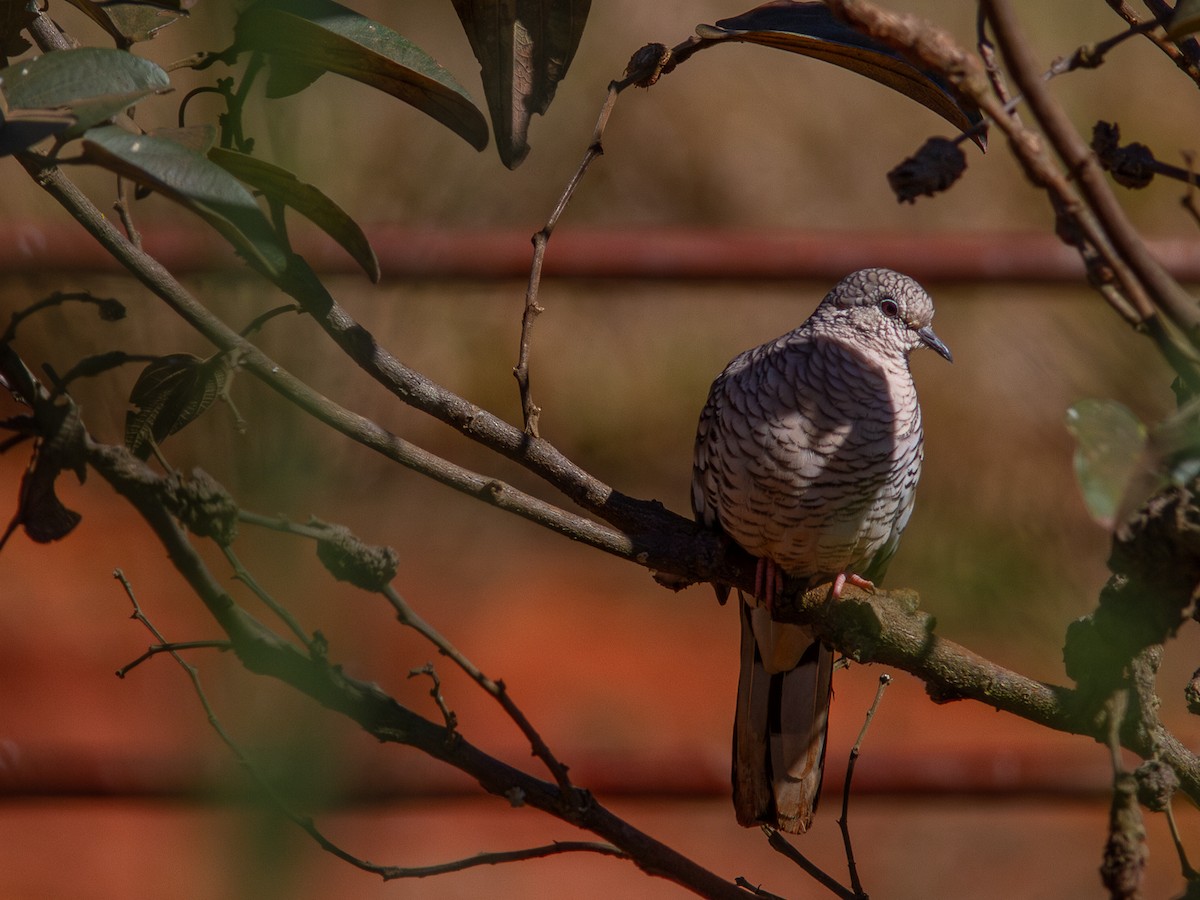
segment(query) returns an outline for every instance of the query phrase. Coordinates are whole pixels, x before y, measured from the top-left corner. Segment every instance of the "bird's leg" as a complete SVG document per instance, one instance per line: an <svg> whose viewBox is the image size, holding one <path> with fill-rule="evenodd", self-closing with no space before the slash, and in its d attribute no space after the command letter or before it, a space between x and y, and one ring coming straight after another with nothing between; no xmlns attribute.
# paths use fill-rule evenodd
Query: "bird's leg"
<svg viewBox="0 0 1200 900"><path fill-rule="evenodd" d="M755 582L755 605L764 605L768 610L772 610L775 602L781 595L783 584L783 573L774 561L764 556L757 559Z"/></svg>
<svg viewBox="0 0 1200 900"><path fill-rule="evenodd" d="M831 591L832 600L840 600L844 588L847 583L866 591L870 592L874 592L875 586L872 582L856 574L843 572L837 575L834 580Z"/></svg>

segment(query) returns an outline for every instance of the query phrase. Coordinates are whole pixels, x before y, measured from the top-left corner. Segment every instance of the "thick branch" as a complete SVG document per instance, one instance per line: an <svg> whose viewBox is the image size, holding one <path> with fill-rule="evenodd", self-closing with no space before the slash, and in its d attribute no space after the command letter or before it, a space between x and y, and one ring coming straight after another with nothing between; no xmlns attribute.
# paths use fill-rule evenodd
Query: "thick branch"
<svg viewBox="0 0 1200 900"><path fill-rule="evenodd" d="M882 664L907 671L925 682L927 691L935 702L971 699L1055 730L1088 736L1101 743L1108 741L1104 723L1096 718L1092 701L1077 690L1034 680L996 664L935 633L933 617L918 610L917 595L910 591L868 593L847 586L841 603L828 603L828 586L820 586L774 607L777 619L809 624L821 638L857 662ZM1148 733L1134 728L1122 734L1123 745L1144 758L1158 757L1176 769L1184 790L1200 803L1200 760L1160 724Z"/></svg>
<svg viewBox="0 0 1200 900"><path fill-rule="evenodd" d="M495 479L469 471L397 437L370 420L340 406L317 393L212 314L155 259L131 243L60 170L38 155L24 154L20 160L36 181L133 275L218 348L237 354L240 366L318 420L355 441L438 482L573 539L673 576L687 575L677 564L680 547L702 545L703 578L733 585L750 584L751 560L683 517L669 513L659 502L638 500L616 492L575 464L547 441L534 438L402 365L330 298L314 278L303 287L291 286L310 312L324 303L325 311L314 316L354 361L402 400L448 424L492 450L521 463L576 502L615 525L618 531L560 508Z"/></svg>

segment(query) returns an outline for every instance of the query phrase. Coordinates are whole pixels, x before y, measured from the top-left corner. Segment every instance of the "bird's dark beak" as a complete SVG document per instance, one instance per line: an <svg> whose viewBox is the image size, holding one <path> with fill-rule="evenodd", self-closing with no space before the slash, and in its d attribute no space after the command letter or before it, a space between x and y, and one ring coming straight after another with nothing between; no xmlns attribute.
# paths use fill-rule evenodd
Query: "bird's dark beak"
<svg viewBox="0 0 1200 900"><path fill-rule="evenodd" d="M932 329L932 326L926 326L917 330L916 333L924 345L933 350L950 362L953 362L953 357L951 352L947 346L938 338Z"/></svg>

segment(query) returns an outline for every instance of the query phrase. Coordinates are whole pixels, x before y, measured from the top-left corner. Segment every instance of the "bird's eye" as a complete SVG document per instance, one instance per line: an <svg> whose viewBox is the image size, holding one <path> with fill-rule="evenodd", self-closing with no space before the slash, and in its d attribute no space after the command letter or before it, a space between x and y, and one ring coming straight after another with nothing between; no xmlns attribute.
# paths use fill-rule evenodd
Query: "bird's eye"
<svg viewBox="0 0 1200 900"><path fill-rule="evenodd" d="M890 298L885 298L879 304L881 312L887 317L894 318L899 314L899 307L896 301Z"/></svg>

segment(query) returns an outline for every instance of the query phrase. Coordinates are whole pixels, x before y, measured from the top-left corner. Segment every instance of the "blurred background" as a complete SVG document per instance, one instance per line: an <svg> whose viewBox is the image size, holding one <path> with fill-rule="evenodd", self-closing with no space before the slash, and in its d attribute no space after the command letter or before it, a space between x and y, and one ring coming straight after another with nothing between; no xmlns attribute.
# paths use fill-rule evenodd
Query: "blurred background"
<svg viewBox="0 0 1200 900"><path fill-rule="evenodd" d="M1088 518L1073 476L1066 408L1084 398L1118 399L1148 423L1171 411L1170 372L1093 292L1053 240L1053 215L995 137L986 156L969 146L967 176L949 195L899 206L886 188L885 172L949 125L901 96L842 70L762 47L731 45L704 51L654 87L621 96L595 163L550 243L530 366L544 436L607 484L687 513L694 424L711 380L734 354L796 326L844 271L884 262L925 280L938 305L937 332L956 354L952 367L930 353L912 360L926 422L926 463L915 512L887 582L916 589L944 635L1029 676L1062 684L1061 644L1067 623L1091 610L1106 576L1107 532ZM737 665L737 623L704 586L669 594L639 568L569 542L425 481L323 430L244 374L232 388L246 433L221 403L164 447L175 467L202 466L253 511L336 521L400 553L399 593L489 675L501 679L576 780L621 816L715 871L791 897L819 893L805 876L734 822L728 798L728 758ZM212 732L182 670L161 656L116 679L112 675L152 643L111 571L122 568L150 619L172 641L220 636L146 527L99 479L62 478L60 494L84 519L67 541L43 547L15 534L0 559L0 891L9 897L684 896L684 891L614 859L576 855L386 884L322 853L297 829L255 804L234 759ZM516 172L391 98L329 75L295 98L251 103L258 153L322 188L376 237L385 277L376 287L297 222L296 236L319 252L332 294L406 364L514 423L521 416L513 377L530 245L587 146L607 85L644 42L679 43L694 27L745 11L727 2L596 3L574 63L547 116L533 119L530 156ZM851 823L864 886L876 897L1097 897L1110 774L1105 749L1085 739L1051 733L971 703L933 706L917 681L898 673L875 718L857 765ZM299 808L348 851L374 862L412 867L585 836L538 812L513 809L404 747L382 745L211 650L189 654L225 727ZM61 372L90 352L211 352L143 287L95 258L87 236L10 161L0 203L0 315L6 316L55 290L85 289L126 303L127 319L105 324L77 305L48 310L20 326L18 351ZM306 543L244 527L235 550L260 582L330 643L330 657L436 720L428 679L407 675L432 660L466 739L535 773L526 743L490 700L395 620L384 603L329 580ZM1103 117L1171 163L1197 145L1195 88L1146 42L1132 41L1101 68L1056 79L1052 87L1084 134ZM302 318L280 317L261 334L262 349L317 389L431 451L559 502L524 473L402 405L351 366ZM180 209L155 196L136 204L137 223L197 296L235 328L283 301ZM844 865L836 820L843 769L882 670L857 666L837 674L824 809L800 849L839 877ZM354 2L437 57L484 107L477 67L448 1ZM1104 2L1018 3L1036 53L1047 63L1123 27ZM1178 251L1172 264L1194 266L1195 225L1177 205L1183 188L1161 182L1121 198L1143 233ZM137 50L162 63L229 44L233 13L211 2ZM1181 688L1200 661L1200 629L1190 627L1168 649L1160 683L1165 721L1189 746L1200 747L1200 723L1185 713ZM119 442L134 368L77 386L84 417L97 439ZM1169 896L1183 887L1162 816L1151 816L1147 896ZM935 21L969 46L975 39L973 4L894 2ZM182 92L227 73L174 71L177 92L138 108L143 125L171 124ZM114 199L111 175L71 169L101 209ZM9 510L27 459L21 449L0 457ZM738 247L725 273L696 265L696 247ZM1181 799L1176 810L1197 857L1200 816ZM215 553L207 555L232 592L266 619ZM67 8L52 10L89 42L103 42ZM216 116L203 97L190 106L191 122ZM765 266L753 248L778 250L785 263ZM0 417L20 412L5 395Z"/></svg>

